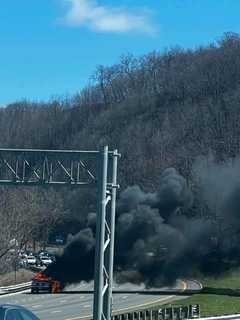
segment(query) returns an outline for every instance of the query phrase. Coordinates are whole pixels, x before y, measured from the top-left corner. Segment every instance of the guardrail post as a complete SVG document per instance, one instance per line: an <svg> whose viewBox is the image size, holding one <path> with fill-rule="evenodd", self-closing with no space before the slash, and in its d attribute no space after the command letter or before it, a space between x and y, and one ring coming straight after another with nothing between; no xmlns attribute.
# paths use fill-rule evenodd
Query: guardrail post
<svg viewBox="0 0 240 320"><path fill-rule="evenodd" d="M149 319L152 320L153 320L152 317L152 310L149 310Z"/></svg>
<svg viewBox="0 0 240 320"><path fill-rule="evenodd" d="M189 318L193 318L193 314L192 305L190 305L189 308Z"/></svg>
<svg viewBox="0 0 240 320"><path fill-rule="evenodd" d="M146 320L146 310L144 310L142 315L142 319L145 320Z"/></svg>
<svg viewBox="0 0 240 320"><path fill-rule="evenodd" d="M153 310L153 316L154 320L158 320L158 310Z"/></svg>
<svg viewBox="0 0 240 320"><path fill-rule="evenodd" d="M176 318L177 320L181 320L182 318L182 308L180 307L179 306L176 310Z"/></svg>
<svg viewBox="0 0 240 320"><path fill-rule="evenodd" d="M158 309L158 320L163 320L163 310L162 309Z"/></svg>

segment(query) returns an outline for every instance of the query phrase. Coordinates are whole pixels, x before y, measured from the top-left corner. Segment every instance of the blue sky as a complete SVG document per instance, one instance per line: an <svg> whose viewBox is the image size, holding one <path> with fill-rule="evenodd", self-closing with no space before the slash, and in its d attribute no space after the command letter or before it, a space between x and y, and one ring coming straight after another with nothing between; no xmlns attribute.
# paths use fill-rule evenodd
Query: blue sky
<svg viewBox="0 0 240 320"><path fill-rule="evenodd" d="M25 98L36 101L46 100L61 96L71 95L77 92L88 83L89 78L98 64L110 65L116 62L121 55L129 52L138 55L144 54L154 50L161 51L178 45L185 48L192 48L218 40L225 31L240 32L240 0L113 0L5 0L0 2L0 106Z"/></svg>

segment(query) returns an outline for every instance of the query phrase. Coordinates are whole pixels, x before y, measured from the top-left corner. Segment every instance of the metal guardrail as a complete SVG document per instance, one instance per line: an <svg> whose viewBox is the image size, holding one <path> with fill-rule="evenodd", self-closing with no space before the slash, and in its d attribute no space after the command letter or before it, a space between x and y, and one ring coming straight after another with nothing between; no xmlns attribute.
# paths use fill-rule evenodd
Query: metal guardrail
<svg viewBox="0 0 240 320"><path fill-rule="evenodd" d="M240 314L235 314L233 315L226 315L218 316L210 317L200 318L199 320L201 319L206 320L235 320L240 319Z"/></svg>
<svg viewBox="0 0 240 320"><path fill-rule="evenodd" d="M0 295L6 294L10 293L19 292L23 290L29 289L31 286L31 282L25 282L27 283L23 283L15 285L0 287Z"/></svg>
<svg viewBox="0 0 240 320"><path fill-rule="evenodd" d="M200 306L197 304L194 305L184 306L169 307L167 308L149 309L126 313L115 315L112 318L112 320L178 320L189 319L200 318Z"/></svg>

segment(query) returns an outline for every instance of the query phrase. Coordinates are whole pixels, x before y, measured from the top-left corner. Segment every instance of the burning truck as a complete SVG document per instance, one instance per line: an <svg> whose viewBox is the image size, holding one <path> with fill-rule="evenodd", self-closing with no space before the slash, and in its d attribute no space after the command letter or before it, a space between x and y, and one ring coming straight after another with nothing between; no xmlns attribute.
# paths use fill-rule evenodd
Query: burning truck
<svg viewBox="0 0 240 320"><path fill-rule="evenodd" d="M62 288L61 283L51 277L46 276L43 272L38 272L32 280L31 287L31 293L47 292L50 293L57 293L61 292Z"/></svg>

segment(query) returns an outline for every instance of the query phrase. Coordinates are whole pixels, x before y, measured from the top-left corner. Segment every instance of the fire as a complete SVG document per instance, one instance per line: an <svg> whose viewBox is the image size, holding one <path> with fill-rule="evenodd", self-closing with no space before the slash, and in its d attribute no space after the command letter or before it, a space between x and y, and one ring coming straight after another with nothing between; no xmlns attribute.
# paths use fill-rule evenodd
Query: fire
<svg viewBox="0 0 240 320"><path fill-rule="evenodd" d="M38 272L33 279L34 284L35 286L34 291L38 293L41 287L41 286L38 285L42 282L48 282L50 286L49 286L51 289L51 293L57 293L61 292L61 283L58 281L50 277L46 276L43 272Z"/></svg>
<svg viewBox="0 0 240 320"><path fill-rule="evenodd" d="M36 274L34 278L35 280L46 281L51 281L52 279L51 278L46 276L43 272L40 272Z"/></svg>

